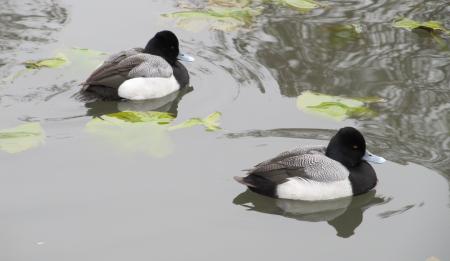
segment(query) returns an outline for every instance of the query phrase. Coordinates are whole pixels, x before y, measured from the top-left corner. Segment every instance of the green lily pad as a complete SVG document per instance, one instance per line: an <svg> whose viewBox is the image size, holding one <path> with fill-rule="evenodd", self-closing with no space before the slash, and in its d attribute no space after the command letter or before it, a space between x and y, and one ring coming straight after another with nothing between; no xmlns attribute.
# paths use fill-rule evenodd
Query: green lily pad
<svg viewBox="0 0 450 261"><path fill-rule="evenodd" d="M200 119L202 118L192 118L185 121L177 125L169 127L169 130L173 130L185 128L189 128L195 126L202 125L204 126L206 131L216 131L221 129L220 126L219 119L220 121L221 113L219 112L215 112L205 117L207 118Z"/></svg>
<svg viewBox="0 0 450 261"><path fill-rule="evenodd" d="M401 18L403 19L396 20L393 24L393 26L397 28L401 28L409 30L418 29L423 29L429 31L433 31L442 32L450 35L450 31L445 28L440 21L432 21L420 22L406 18Z"/></svg>
<svg viewBox="0 0 450 261"><path fill-rule="evenodd" d="M102 116L101 118L95 118L88 122L85 129L87 132L103 138L107 142L121 148L126 151L133 152L142 152L157 158L162 158L171 154L174 146L165 125L171 122L174 118L171 114L159 112L120 112Z"/></svg>
<svg viewBox="0 0 450 261"><path fill-rule="evenodd" d="M51 58L33 61L34 60L28 61L27 60L24 64L27 69L32 69L53 68L57 68L61 67L65 65L69 62L65 55L61 53L60 53L55 56L56 57Z"/></svg>
<svg viewBox="0 0 450 261"><path fill-rule="evenodd" d="M27 124L22 124L14 128L0 130L0 150L4 151L11 154L19 153L30 149L38 146L44 143L45 137L44 131L39 123L25 123Z"/></svg>
<svg viewBox="0 0 450 261"><path fill-rule="evenodd" d="M261 9L239 8L210 8L212 9L188 11L182 11L168 14L164 14L161 16L168 18L175 19L178 26L187 30L198 31L208 28L213 30L232 31L242 27L248 27L257 15L261 14Z"/></svg>
<svg viewBox="0 0 450 261"><path fill-rule="evenodd" d="M340 121L348 118L369 117L376 116L376 112L367 107L365 104L384 101L383 99L374 97L362 98L349 98L316 93L309 91L305 91L297 98L297 107L303 111L315 113Z"/></svg>

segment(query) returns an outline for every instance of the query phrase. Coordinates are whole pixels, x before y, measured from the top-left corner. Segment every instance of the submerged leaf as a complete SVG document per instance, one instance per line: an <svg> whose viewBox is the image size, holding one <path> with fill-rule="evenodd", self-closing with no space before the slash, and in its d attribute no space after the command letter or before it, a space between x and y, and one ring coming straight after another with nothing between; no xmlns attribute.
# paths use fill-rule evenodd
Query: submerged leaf
<svg viewBox="0 0 450 261"><path fill-rule="evenodd" d="M170 155L174 146L169 135L169 130L181 129L199 125L203 125L207 131L214 131L220 129L219 125L220 113L216 112L203 119L197 118L192 118L178 125L170 127L166 126L172 123L175 118L172 114L164 112L156 112L152 111L146 112L141 112L125 111L104 115L99 118L95 118L88 122L85 128L87 132L101 137L107 141L126 150L142 152L146 153L154 157L160 158Z"/></svg>
<svg viewBox="0 0 450 261"><path fill-rule="evenodd" d="M95 57L107 55L107 53L100 51L86 48L72 47L71 50L75 53L77 53L84 56Z"/></svg>
<svg viewBox="0 0 450 261"><path fill-rule="evenodd" d="M13 154L25 151L34 147L36 147L44 143L45 137L44 131L39 123L27 123L18 126L14 128L8 129L0 130L0 150Z"/></svg>
<svg viewBox="0 0 450 261"><path fill-rule="evenodd" d="M450 31L445 28L440 21L432 21L420 22L406 18L402 18L402 19L395 21L394 20L393 26L397 28L401 28L409 30L418 29L423 29L429 31L434 31L443 32L450 35Z"/></svg>
<svg viewBox="0 0 450 261"><path fill-rule="evenodd" d="M371 117L377 114L373 111L364 105L367 103L371 103L383 101L382 99L373 97L363 98L355 98L355 99L329 95L305 91L297 98L297 105L299 109L309 112L317 113L340 121L348 118L357 117Z"/></svg>
<svg viewBox="0 0 450 261"><path fill-rule="evenodd" d="M326 6L314 0L275 0L275 2L284 5L286 5L290 7L295 8L303 12L308 12L312 10L318 8Z"/></svg>
<svg viewBox="0 0 450 261"><path fill-rule="evenodd" d="M210 0L207 2L211 5L216 5L226 7L234 7L234 8L238 7L240 8L248 6L250 4L251 0Z"/></svg>
<svg viewBox="0 0 450 261"><path fill-rule="evenodd" d="M60 53L56 56L52 58L45 59L33 61L34 60L24 62L26 68L29 69L53 68L57 68L62 66L68 63L68 60L65 55Z"/></svg>
<svg viewBox="0 0 450 261"><path fill-rule="evenodd" d="M185 121L177 125L169 127L169 130L173 130L192 127L194 126L203 125L207 131L216 131L221 129L220 126L219 119L220 121L221 113L219 112L215 112L202 119L198 118L192 118Z"/></svg>
<svg viewBox="0 0 450 261"><path fill-rule="evenodd" d="M207 28L215 30L232 31L244 26L249 26L257 15L261 14L261 9L254 10L249 8L213 8L205 10L184 11L161 15L164 17L175 19L178 26L188 30L198 31Z"/></svg>
<svg viewBox="0 0 450 261"><path fill-rule="evenodd" d="M81 70L91 70L95 68L101 64L105 59L108 54L104 52L85 48L74 47L69 49L64 49L62 52L67 55L71 61L73 65L72 69Z"/></svg>
<svg viewBox="0 0 450 261"><path fill-rule="evenodd" d="M144 152L154 157L161 158L168 156L173 150L173 144L168 134L167 129L164 125L170 123L174 118L171 114L158 112L120 112L106 115L99 118L95 118L86 124L86 131L101 137L107 141L128 151L139 152Z"/></svg>
<svg viewBox="0 0 450 261"><path fill-rule="evenodd" d="M301 9L312 9L320 7L321 5L317 2L313 0L282 0L284 3L290 6Z"/></svg>

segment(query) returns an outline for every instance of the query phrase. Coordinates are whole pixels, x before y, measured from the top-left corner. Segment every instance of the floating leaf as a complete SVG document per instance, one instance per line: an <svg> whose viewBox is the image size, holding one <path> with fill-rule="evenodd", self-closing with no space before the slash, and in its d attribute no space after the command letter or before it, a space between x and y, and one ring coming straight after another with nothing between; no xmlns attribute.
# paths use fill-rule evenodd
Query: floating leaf
<svg viewBox="0 0 450 261"><path fill-rule="evenodd" d="M226 7L234 7L234 8L238 7L240 8L248 6L250 4L251 0L210 0L207 2L211 5L216 5Z"/></svg>
<svg viewBox="0 0 450 261"><path fill-rule="evenodd" d="M44 143L45 137L44 131L39 123L27 123L18 126L14 128L8 129L0 130L0 150L13 154L25 151L34 147L36 147Z"/></svg>
<svg viewBox="0 0 450 261"><path fill-rule="evenodd" d="M161 125L170 124L175 118L173 114L165 112L155 112L157 111L144 112L122 111L124 112L120 112L109 114L106 116L116 118L126 122L134 123L141 122L153 122Z"/></svg>
<svg viewBox="0 0 450 261"><path fill-rule="evenodd" d="M361 25L359 24L351 24L351 27L352 25L354 31L359 34L362 33L363 29Z"/></svg>
<svg viewBox="0 0 450 261"><path fill-rule="evenodd" d="M199 31L205 28L209 28L215 30L232 31L245 26L249 26L257 15L261 14L261 9L254 10L249 8L213 8L205 10L184 11L161 15L164 17L175 19L178 26L188 30Z"/></svg>
<svg viewBox="0 0 450 261"><path fill-rule="evenodd" d="M420 22L406 18L403 18L398 20L393 23L393 26L397 28L401 28L409 30L418 29L423 29L429 31L433 31L442 32L450 35L450 31L445 28L440 21L432 21Z"/></svg>
<svg viewBox="0 0 450 261"><path fill-rule="evenodd" d="M75 53L77 53L84 56L93 57L103 56L107 55L107 53L100 51L86 48L72 47L71 50Z"/></svg>
<svg viewBox="0 0 450 261"><path fill-rule="evenodd" d="M86 124L86 131L95 135L100 136L108 142L129 151L133 151L144 152L154 157L161 158L169 155L173 150L174 146L170 138L168 131L177 129L186 128L199 125L203 125L207 131L214 131L220 129L218 121L219 121L221 114L216 112L203 119L197 118L190 119L178 125L170 127L166 126L172 123L175 117L172 114L164 112L139 112L126 111L109 114L92 120Z"/></svg>
<svg viewBox="0 0 450 261"><path fill-rule="evenodd" d="M221 112L215 112L204 118L203 119L197 118L192 118L185 121L177 125L169 127L169 130L173 130L192 127L194 126L203 125L207 131L216 131L221 129L220 126L219 121L221 116Z"/></svg>
<svg viewBox="0 0 450 261"><path fill-rule="evenodd" d="M341 40L342 39L354 39L359 37L361 32L362 32L362 28L361 25L357 24L331 24L326 26L325 27L325 28L329 33L332 38L332 39L336 40L337 39Z"/></svg>
<svg viewBox="0 0 450 261"><path fill-rule="evenodd" d="M361 117L371 117L377 114L373 111L364 105L367 103L371 103L384 101L382 99L373 97L363 98L355 98L355 99L329 95L305 91L297 98L297 105L300 110L317 113L340 121L348 118Z"/></svg>
<svg viewBox="0 0 450 261"><path fill-rule="evenodd" d="M24 62L26 68L29 69L33 69L52 68L58 68L68 63L68 61L65 55L60 53L56 56L52 58L45 59L33 61L34 60Z"/></svg>
<svg viewBox="0 0 450 261"><path fill-rule="evenodd" d="M86 131L92 134L98 135L107 141L116 145L127 151L140 152L146 153L154 157L161 158L168 156L173 150L173 144L168 134L167 129L164 125L170 123L174 118L171 114L159 112L119 112L92 119L86 126Z"/></svg>
<svg viewBox="0 0 450 261"><path fill-rule="evenodd" d="M108 54L104 52L85 48L74 47L69 49L64 49L62 52L67 55L70 59L73 65L71 69L80 70L91 70L95 68L104 61Z"/></svg>
<svg viewBox="0 0 450 261"><path fill-rule="evenodd" d="M303 12L308 12L312 10L318 8L326 6L314 0L276 0L274 1L280 4L285 5L286 5L290 7L295 8Z"/></svg>

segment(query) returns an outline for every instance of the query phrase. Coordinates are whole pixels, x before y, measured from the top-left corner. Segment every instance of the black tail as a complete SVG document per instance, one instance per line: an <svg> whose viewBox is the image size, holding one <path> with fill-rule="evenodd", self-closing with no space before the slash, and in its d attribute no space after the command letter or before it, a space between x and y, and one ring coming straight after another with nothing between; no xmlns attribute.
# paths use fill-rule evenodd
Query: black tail
<svg viewBox="0 0 450 261"><path fill-rule="evenodd" d="M268 180L263 177L256 175L251 174L245 177L234 177L235 180L240 183L247 186L251 191L264 195L272 197L276 197L276 184Z"/></svg>

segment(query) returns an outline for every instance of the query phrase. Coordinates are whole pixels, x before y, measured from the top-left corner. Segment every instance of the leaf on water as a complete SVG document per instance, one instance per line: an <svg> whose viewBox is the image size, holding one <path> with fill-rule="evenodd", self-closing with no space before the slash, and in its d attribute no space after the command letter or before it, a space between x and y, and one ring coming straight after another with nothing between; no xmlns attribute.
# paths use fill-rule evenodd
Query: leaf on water
<svg viewBox="0 0 450 261"><path fill-rule="evenodd" d="M173 114L165 112L160 112L154 111L144 112L122 111L124 112L120 112L109 114L106 116L116 118L126 122L134 123L143 122L153 122L162 125L170 124L175 118Z"/></svg>
<svg viewBox="0 0 450 261"><path fill-rule="evenodd" d="M71 50L75 53L79 53L77 54L90 57L94 57L103 56L107 55L107 53L100 51L86 48L72 47Z"/></svg>
<svg viewBox="0 0 450 261"><path fill-rule="evenodd" d="M195 126L202 125L204 126L206 131L216 131L221 129L219 121L220 121L221 113L219 112L215 112L202 119L198 118L192 118L185 121L177 125L169 127L169 130L173 130L185 128L189 128Z"/></svg>
<svg viewBox="0 0 450 261"><path fill-rule="evenodd" d="M27 124L22 124L14 128L8 129L0 130L0 150L13 154L25 151L34 147L36 147L44 143L45 137L44 131L39 123L25 123Z"/></svg>
<svg viewBox="0 0 450 261"><path fill-rule="evenodd" d="M325 5L313 0L276 0L276 2L278 2L280 4L286 5L290 7L295 8L303 12L308 12L312 10L317 8L324 7Z"/></svg>
<svg viewBox="0 0 450 261"><path fill-rule="evenodd" d="M420 22L406 18L401 18L401 19L394 21L393 26L397 28L401 28L409 30L418 29L423 29L428 31L441 32L448 34L450 34L450 31L445 28L440 21L432 21Z"/></svg>
<svg viewBox="0 0 450 261"><path fill-rule="evenodd" d="M120 112L102 116L101 118L95 118L88 122L85 128L87 132L101 137L106 141L115 145L127 151L136 152L143 152L157 158L162 158L171 154L174 146L165 125L170 123L175 117L169 113L155 112L128 112Z"/></svg>
<svg viewBox="0 0 450 261"><path fill-rule="evenodd" d="M33 61L34 60L24 62L26 68L28 69L32 69L53 68L58 68L62 66L67 64L69 62L65 55L61 53L60 53L55 56L56 57L51 58Z"/></svg>
<svg viewBox="0 0 450 261"><path fill-rule="evenodd" d="M352 27L355 32L359 34L363 32L363 29L361 25L359 24L351 24Z"/></svg>
<svg viewBox="0 0 450 261"><path fill-rule="evenodd" d="M155 157L160 158L165 157L172 153L174 146L168 132L170 130L180 129L200 125L204 126L207 131L215 131L220 129L219 124L221 113L217 112L211 114L205 118L192 118L178 125L169 127L167 125L171 124L175 118L172 114L163 112L155 112L151 111L147 112L124 111L105 115L100 118L95 118L86 124L85 130L90 133L101 137L109 143L111 143L125 150L135 152L143 152Z"/></svg>
<svg viewBox="0 0 450 261"><path fill-rule="evenodd" d="M67 55L70 59L75 69L80 70L91 70L95 68L104 61L108 54L104 52L96 50L85 48L71 47L73 48L63 50L62 52Z"/></svg>
<svg viewBox="0 0 450 261"><path fill-rule="evenodd" d="M251 0L210 0L207 2L211 5L216 5L226 7L231 7L236 8L236 7L240 8L248 6L250 4Z"/></svg>
<svg viewBox="0 0 450 261"><path fill-rule="evenodd" d="M346 39L352 39L359 38L360 35L362 31L362 26L358 24L329 24L331 25L326 25L325 28L330 34L333 38Z"/></svg>
<svg viewBox="0 0 450 261"><path fill-rule="evenodd" d="M368 103L382 102L383 99L374 97L360 98L348 98L317 93L309 91L305 91L297 98L297 107L301 110L316 113L340 121L348 118L367 117L371 117L376 116L376 113L372 110L365 106Z"/></svg>
<svg viewBox="0 0 450 261"><path fill-rule="evenodd" d="M198 31L208 28L213 30L232 31L242 27L249 26L257 15L261 14L261 9L239 8L210 8L212 9L189 11L183 11L161 15L164 17L170 18L175 20L177 25L178 26L187 30Z"/></svg>

